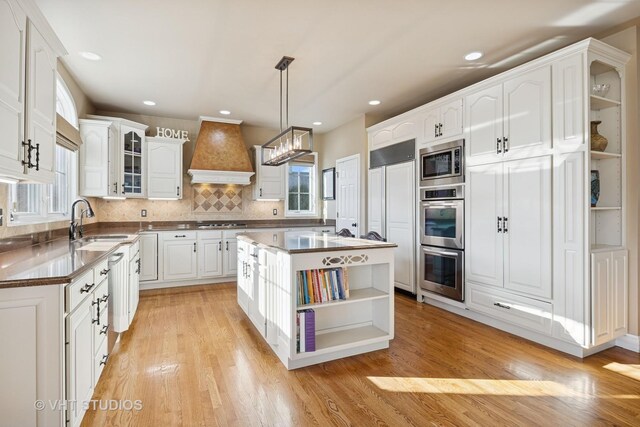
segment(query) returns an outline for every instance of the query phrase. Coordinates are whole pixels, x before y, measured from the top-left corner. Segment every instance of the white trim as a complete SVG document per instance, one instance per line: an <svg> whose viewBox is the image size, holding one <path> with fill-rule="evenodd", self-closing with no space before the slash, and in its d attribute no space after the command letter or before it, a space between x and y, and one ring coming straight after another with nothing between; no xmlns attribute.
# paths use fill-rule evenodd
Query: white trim
<svg viewBox="0 0 640 427"><path fill-rule="evenodd" d="M615 342L616 346L638 353L640 353L640 336L631 334L627 334L618 338L617 338Z"/></svg>
<svg viewBox="0 0 640 427"><path fill-rule="evenodd" d="M231 124L235 124L239 125L244 121L242 120L237 120L224 118L220 118L208 116L199 116L199 124L200 126L203 121L214 122L224 123Z"/></svg>
<svg viewBox="0 0 640 427"><path fill-rule="evenodd" d="M193 184L203 183L218 184L227 184L250 185L250 177L254 175L254 172L226 171L203 170L193 169L189 169L188 174L192 177L191 182Z"/></svg>
<svg viewBox="0 0 640 427"><path fill-rule="evenodd" d="M79 129L79 122L77 108L74 98L66 83L59 73L57 73L56 86L57 90L56 93L56 112L73 126L77 129ZM57 111L58 101L62 106L62 114ZM66 111L69 107L72 111Z"/></svg>

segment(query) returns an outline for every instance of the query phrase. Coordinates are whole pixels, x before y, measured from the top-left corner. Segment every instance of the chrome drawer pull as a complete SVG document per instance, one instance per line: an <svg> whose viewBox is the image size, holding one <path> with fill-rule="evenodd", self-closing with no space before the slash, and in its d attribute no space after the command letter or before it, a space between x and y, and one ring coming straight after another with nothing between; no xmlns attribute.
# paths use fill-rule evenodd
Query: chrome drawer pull
<svg viewBox="0 0 640 427"><path fill-rule="evenodd" d="M106 365L106 363L109 357L108 353L107 355L103 355L103 358L101 362L100 361L100 365Z"/></svg>
<svg viewBox="0 0 640 427"><path fill-rule="evenodd" d="M494 306L495 306L506 309L511 309L511 307L507 305L499 303L500 302L496 302L495 304L494 302Z"/></svg>
<svg viewBox="0 0 640 427"><path fill-rule="evenodd" d="M95 283L92 283L90 286L88 283L80 289L80 293L88 293L95 285Z"/></svg>
<svg viewBox="0 0 640 427"><path fill-rule="evenodd" d="M110 270L111 269L106 268L108 269L104 269L100 271L100 275L107 275Z"/></svg>
<svg viewBox="0 0 640 427"><path fill-rule="evenodd" d="M109 325L104 325L100 332L100 334L102 334L106 335L107 331L108 331Z"/></svg>

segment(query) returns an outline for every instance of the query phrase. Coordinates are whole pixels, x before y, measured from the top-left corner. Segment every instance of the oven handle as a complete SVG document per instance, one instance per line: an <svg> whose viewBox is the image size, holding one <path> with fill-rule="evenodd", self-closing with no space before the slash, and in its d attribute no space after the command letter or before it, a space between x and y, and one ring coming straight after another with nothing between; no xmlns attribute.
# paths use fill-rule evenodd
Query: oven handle
<svg viewBox="0 0 640 427"><path fill-rule="evenodd" d="M456 208L462 206L462 200L457 201L459 202L431 201L423 201L423 207L452 207Z"/></svg>
<svg viewBox="0 0 640 427"><path fill-rule="evenodd" d="M431 250L423 248L423 252L435 255L442 255L455 257L459 257L461 255L458 253L446 251L436 250Z"/></svg>

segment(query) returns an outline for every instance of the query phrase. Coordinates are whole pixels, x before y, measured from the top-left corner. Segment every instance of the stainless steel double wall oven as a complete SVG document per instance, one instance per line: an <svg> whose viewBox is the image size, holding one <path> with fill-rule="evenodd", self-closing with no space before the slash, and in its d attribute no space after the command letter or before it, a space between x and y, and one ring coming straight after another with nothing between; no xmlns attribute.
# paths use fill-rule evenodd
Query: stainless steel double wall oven
<svg viewBox="0 0 640 427"><path fill-rule="evenodd" d="M464 139L424 148L420 152L419 159L420 163L418 181L420 188L420 237L418 281L421 289L460 301L464 301Z"/></svg>

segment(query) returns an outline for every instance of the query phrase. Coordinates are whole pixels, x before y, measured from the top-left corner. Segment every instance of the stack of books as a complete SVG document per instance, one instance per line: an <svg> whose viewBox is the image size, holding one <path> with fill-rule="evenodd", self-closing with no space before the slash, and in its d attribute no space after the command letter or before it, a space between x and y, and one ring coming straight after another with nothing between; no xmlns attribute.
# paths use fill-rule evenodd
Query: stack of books
<svg viewBox="0 0 640 427"><path fill-rule="evenodd" d="M315 351L316 348L315 343L315 312L311 309L297 311L296 320L298 333L297 334L297 349L298 353L311 352Z"/></svg>
<svg viewBox="0 0 640 427"><path fill-rule="evenodd" d="M297 301L299 305L322 303L338 300L344 300L349 298L349 284L347 270L346 268L333 268L331 269L325 269L303 270L297 272Z"/></svg>

